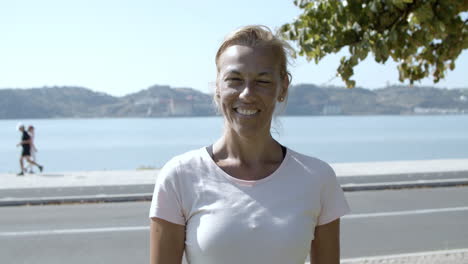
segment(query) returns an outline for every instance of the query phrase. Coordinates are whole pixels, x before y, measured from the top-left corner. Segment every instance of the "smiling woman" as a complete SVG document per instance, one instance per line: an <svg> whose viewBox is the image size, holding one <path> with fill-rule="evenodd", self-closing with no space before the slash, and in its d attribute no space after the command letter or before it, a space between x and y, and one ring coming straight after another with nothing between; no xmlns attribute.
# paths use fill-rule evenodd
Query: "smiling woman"
<svg viewBox="0 0 468 264"><path fill-rule="evenodd" d="M314 264L339 264L339 218L348 212L349 208L333 171L329 165L322 161L296 152L278 143L270 133L271 121L277 102L283 102L287 94L290 78L287 68L287 44L276 38L268 28L260 26L246 26L229 35L219 49L216 56L217 74L215 101L224 117L224 133L213 145L186 153L174 158L163 167L156 182L150 213L151 223L151 264L181 263L184 250L189 263L202 264L261 263L304 263L309 252Z"/></svg>
<svg viewBox="0 0 468 264"><path fill-rule="evenodd" d="M218 65L218 74L215 98L225 118L226 128L235 132L232 136L237 135L243 137L248 136L256 136L265 137L269 132L272 118L275 107L277 101L283 101L286 94L289 82L288 78L281 79L279 74L278 63L274 51L271 47L261 47L263 46L252 47L240 45L233 45L226 49L219 58Z"/></svg>

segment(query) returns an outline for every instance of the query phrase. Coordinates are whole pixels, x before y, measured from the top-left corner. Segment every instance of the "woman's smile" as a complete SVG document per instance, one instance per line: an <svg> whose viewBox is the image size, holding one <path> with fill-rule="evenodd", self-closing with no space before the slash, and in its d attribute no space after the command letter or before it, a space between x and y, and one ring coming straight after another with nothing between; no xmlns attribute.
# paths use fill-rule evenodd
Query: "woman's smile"
<svg viewBox="0 0 468 264"><path fill-rule="evenodd" d="M260 111L259 109L252 109L239 107L235 107L237 108L234 108L234 111L240 115L245 116L252 117L257 115L261 112Z"/></svg>

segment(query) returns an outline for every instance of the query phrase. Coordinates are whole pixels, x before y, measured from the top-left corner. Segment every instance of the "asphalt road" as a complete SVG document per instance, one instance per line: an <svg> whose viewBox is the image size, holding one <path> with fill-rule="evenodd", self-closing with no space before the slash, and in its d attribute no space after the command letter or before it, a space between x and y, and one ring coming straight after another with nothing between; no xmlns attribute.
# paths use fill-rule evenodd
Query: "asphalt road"
<svg viewBox="0 0 468 264"><path fill-rule="evenodd" d="M0 263L70 264L87 263L148 263L148 202L133 202L129 203L117 203L4 207L0 207ZM462 248L468 248L468 187L354 192L345 193L353 211L351 215L344 217L342 221L342 258L348 258Z"/></svg>

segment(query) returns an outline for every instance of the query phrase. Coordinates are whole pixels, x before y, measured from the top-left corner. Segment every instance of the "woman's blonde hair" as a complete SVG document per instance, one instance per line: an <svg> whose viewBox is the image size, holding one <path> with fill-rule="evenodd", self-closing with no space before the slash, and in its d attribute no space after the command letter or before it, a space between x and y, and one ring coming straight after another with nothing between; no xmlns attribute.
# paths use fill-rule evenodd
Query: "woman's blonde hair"
<svg viewBox="0 0 468 264"><path fill-rule="evenodd" d="M220 57L225 50L231 46L236 45L242 45L250 47L255 47L260 46L265 47L271 47L277 55L278 57L280 73L280 77L283 81L285 77L291 82L291 75L288 70L287 66L291 55L293 51L292 47L285 41L276 36L268 27L261 25L249 25L240 28L227 35L223 42L217 51L215 61L218 73L219 73L219 61Z"/></svg>

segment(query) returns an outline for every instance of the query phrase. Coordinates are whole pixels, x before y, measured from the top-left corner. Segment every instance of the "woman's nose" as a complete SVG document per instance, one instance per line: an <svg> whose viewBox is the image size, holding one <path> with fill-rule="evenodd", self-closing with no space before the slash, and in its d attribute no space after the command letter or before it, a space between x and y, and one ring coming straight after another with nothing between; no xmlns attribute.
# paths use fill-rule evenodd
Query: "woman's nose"
<svg viewBox="0 0 468 264"><path fill-rule="evenodd" d="M251 100L254 96L254 85L256 85L252 82L245 82L245 84L240 94L239 93L239 98L246 100Z"/></svg>

